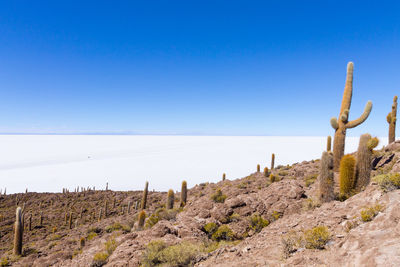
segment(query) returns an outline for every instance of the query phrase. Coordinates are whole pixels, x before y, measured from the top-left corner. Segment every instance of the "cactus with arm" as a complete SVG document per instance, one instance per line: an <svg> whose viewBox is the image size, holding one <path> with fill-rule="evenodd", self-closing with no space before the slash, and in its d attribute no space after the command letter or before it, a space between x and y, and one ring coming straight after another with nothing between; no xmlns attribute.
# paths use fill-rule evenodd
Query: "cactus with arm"
<svg viewBox="0 0 400 267"><path fill-rule="evenodd" d="M387 121L389 124L389 129L388 142L389 144L395 141L395 131L397 116L397 96L394 96L391 112L387 115Z"/></svg>
<svg viewBox="0 0 400 267"><path fill-rule="evenodd" d="M363 123L368 117L371 111L372 107L372 102L368 101L365 107L363 114L357 119L350 121L348 120L351 103L352 95L353 71L353 63L349 62L347 66L347 74L345 87L339 116L339 119L335 118L331 118L331 125L335 131L333 150L334 158L334 170L338 171L340 165L340 161L344 154L345 144L346 130L357 126Z"/></svg>

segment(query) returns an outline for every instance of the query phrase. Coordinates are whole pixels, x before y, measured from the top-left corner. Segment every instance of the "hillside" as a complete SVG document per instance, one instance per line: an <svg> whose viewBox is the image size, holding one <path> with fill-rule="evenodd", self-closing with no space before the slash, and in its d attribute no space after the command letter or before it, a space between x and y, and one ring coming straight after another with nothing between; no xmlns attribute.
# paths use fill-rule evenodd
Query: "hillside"
<svg viewBox="0 0 400 267"><path fill-rule="evenodd" d="M165 210L167 192L149 192L146 224L142 230L138 226L139 208L135 209L136 203L142 199L142 191L121 192L90 190L74 193L29 193L0 196L0 255L2 266L123 266L154 266L158 265L171 266L290 266L294 265L361 266L400 266L400 234L399 230L400 214L400 190L382 190L382 185L372 181L365 190L343 201L336 200L320 205L316 198L320 160L275 167L272 173L276 178L273 182L260 171L240 179L200 184L188 190L188 198L185 206L180 208L179 194L175 194L175 204L172 210ZM374 153L372 176L400 172L400 143L393 143L385 148ZM15 208L25 204L25 226L22 257L12 256L13 224L15 220ZM32 213L32 230L29 230L29 217ZM70 211L73 215L70 226L69 217ZM107 204L107 214L105 218L104 209ZM40 213L44 221L40 226ZM98 218L102 208L102 219ZM126 211L130 202L130 212Z"/></svg>

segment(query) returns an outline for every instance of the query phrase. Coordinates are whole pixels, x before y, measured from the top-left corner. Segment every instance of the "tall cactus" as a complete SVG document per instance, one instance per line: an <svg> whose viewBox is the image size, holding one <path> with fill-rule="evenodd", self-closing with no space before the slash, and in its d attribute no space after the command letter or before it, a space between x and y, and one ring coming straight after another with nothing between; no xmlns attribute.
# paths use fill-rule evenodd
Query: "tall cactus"
<svg viewBox="0 0 400 267"><path fill-rule="evenodd" d="M149 184L146 180L145 186L145 190L144 188L143 195L141 204L141 208L142 210L146 209L147 200L148 192L148 184Z"/></svg>
<svg viewBox="0 0 400 267"><path fill-rule="evenodd" d="M335 117L331 119L330 123L335 131L333 150L334 158L334 169L336 172L339 168L341 159L344 155L345 145L346 130L357 126L364 122L368 117L371 111L372 107L372 102L368 101L366 105L363 114L357 119L349 122L349 113L351 104L352 94L353 72L354 67L352 62L349 62L347 66L347 74L344 92L339 115L339 120Z"/></svg>
<svg viewBox="0 0 400 267"><path fill-rule="evenodd" d="M334 192L334 184L333 161L333 156L332 152L326 152L326 151L322 153L320 169L319 182L319 197L318 197L321 203L328 202L334 200L335 197Z"/></svg>
<svg viewBox="0 0 400 267"><path fill-rule="evenodd" d="M169 209L173 209L174 203L174 192L171 188L168 192L167 197L166 208Z"/></svg>
<svg viewBox="0 0 400 267"><path fill-rule="evenodd" d="M260 172L260 164L257 164L257 172Z"/></svg>
<svg viewBox="0 0 400 267"><path fill-rule="evenodd" d="M224 172L222 176L222 181L225 181L226 177L226 174Z"/></svg>
<svg viewBox="0 0 400 267"><path fill-rule="evenodd" d="M368 185L370 181L371 171L372 167L371 163L372 159L373 149L378 145L379 141L376 137L371 139L371 135L367 134L363 134L360 138L357 154L356 165L356 175L355 190L360 191Z"/></svg>
<svg viewBox="0 0 400 267"><path fill-rule="evenodd" d="M389 124L389 132L388 139L389 144L395 141L395 131L397 116L397 96L394 96L391 112L387 115L387 121Z"/></svg>
<svg viewBox="0 0 400 267"><path fill-rule="evenodd" d="M187 182L185 181L182 182L181 193L181 207L184 207L186 205L187 199Z"/></svg>
<svg viewBox="0 0 400 267"><path fill-rule="evenodd" d="M22 254L22 250L23 232L23 218L21 206L16 209L16 219L14 227L14 251L13 249L14 255L20 255Z"/></svg>

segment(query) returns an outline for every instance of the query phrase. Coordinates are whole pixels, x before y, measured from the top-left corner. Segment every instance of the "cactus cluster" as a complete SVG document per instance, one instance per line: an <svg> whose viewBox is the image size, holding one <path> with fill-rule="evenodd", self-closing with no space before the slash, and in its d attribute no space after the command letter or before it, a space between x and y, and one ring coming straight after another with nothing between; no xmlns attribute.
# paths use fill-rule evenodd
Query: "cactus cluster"
<svg viewBox="0 0 400 267"><path fill-rule="evenodd" d="M349 114L351 103L352 98L353 70L354 67L352 62L349 62L347 66L347 74L344 92L339 115L338 119L333 117L331 120L331 125L335 132L333 148L334 162L334 169L336 172L339 168L341 160L344 154L345 144L346 130L357 126L363 123L368 117L371 111L372 107L372 102L368 101L366 105L363 114L357 119L349 122Z"/></svg>

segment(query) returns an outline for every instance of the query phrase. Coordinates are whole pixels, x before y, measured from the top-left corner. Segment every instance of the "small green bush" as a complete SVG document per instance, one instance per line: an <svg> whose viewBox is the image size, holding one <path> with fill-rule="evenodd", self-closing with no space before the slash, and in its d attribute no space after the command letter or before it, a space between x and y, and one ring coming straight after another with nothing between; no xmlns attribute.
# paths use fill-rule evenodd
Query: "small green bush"
<svg viewBox="0 0 400 267"><path fill-rule="evenodd" d="M9 265L8 258L5 256L3 256L0 260L0 266L4 267L2 266L8 266Z"/></svg>
<svg viewBox="0 0 400 267"><path fill-rule="evenodd" d="M311 229L305 231L304 234L305 247L308 249L323 249L328 241L330 240L331 236L330 232L326 226L318 226Z"/></svg>
<svg viewBox="0 0 400 267"><path fill-rule="evenodd" d="M93 258L92 266L99 267L105 265L109 256L109 254L105 252L98 252L100 253L96 253Z"/></svg>
<svg viewBox="0 0 400 267"><path fill-rule="evenodd" d="M280 212L274 211L273 211L271 215L272 222L273 221L275 221L279 219L282 215Z"/></svg>
<svg viewBox="0 0 400 267"><path fill-rule="evenodd" d="M89 241L96 237L97 235L98 234L94 232L90 232L87 236L86 239Z"/></svg>
<svg viewBox="0 0 400 267"><path fill-rule="evenodd" d="M211 238L215 241L219 241L223 240L230 241L234 240L235 236L234 232L226 225L223 225L219 227L217 231L212 234Z"/></svg>
<svg viewBox="0 0 400 267"><path fill-rule="evenodd" d="M383 206L379 205L381 204L376 204L375 206L364 209L360 212L361 220L365 222L371 221L379 212L383 210Z"/></svg>
<svg viewBox="0 0 400 267"><path fill-rule="evenodd" d="M400 189L400 174L398 173L392 173L390 174L383 174L375 176L372 180L378 184L384 192L392 191L398 189Z"/></svg>
<svg viewBox="0 0 400 267"><path fill-rule="evenodd" d="M125 233L126 233L130 232L131 228L127 225L122 225L121 223L117 222L115 222L115 223L106 227L105 230L107 233L111 233L111 232L120 230L124 232Z"/></svg>
<svg viewBox="0 0 400 267"><path fill-rule="evenodd" d="M321 204L317 201L312 198L308 198L304 200L302 204L303 204L303 210L307 211L312 210L313 210L318 207L320 207Z"/></svg>
<svg viewBox="0 0 400 267"><path fill-rule="evenodd" d="M147 245L146 249L142 255L141 266L147 267L158 266L158 265L174 267L186 266L190 266L192 261L196 258L197 255L204 251L204 246L192 243L187 242L183 242L176 245L168 246L165 242L160 240L155 240L157 241L152 241Z"/></svg>
<svg viewBox="0 0 400 267"><path fill-rule="evenodd" d="M256 232L260 232L263 228L269 225L269 221L265 219L264 219L258 214L253 214L250 218L250 223L249 227Z"/></svg>
<svg viewBox="0 0 400 267"><path fill-rule="evenodd" d="M208 237L211 238L214 233L218 230L218 225L216 223L212 222L211 222L204 225L203 230L206 234L207 232Z"/></svg>
<svg viewBox="0 0 400 267"><path fill-rule="evenodd" d="M105 248L108 254L111 255L114 251L116 249L117 245L116 241L114 237L112 237L106 241L105 244Z"/></svg>
<svg viewBox="0 0 400 267"><path fill-rule="evenodd" d="M211 198L214 202L219 203L224 203L224 202L227 197L227 196L222 193L221 189L218 188L215 192L215 193L211 195Z"/></svg>
<svg viewBox="0 0 400 267"><path fill-rule="evenodd" d="M305 185L308 187L313 184L316 180L318 176L318 174L310 174L312 175L307 175L309 176L305 177Z"/></svg>
<svg viewBox="0 0 400 267"><path fill-rule="evenodd" d="M179 213L180 209L171 209L159 208L150 216L146 222L145 226L146 228L150 228L156 224L161 220L175 220L177 214Z"/></svg>

